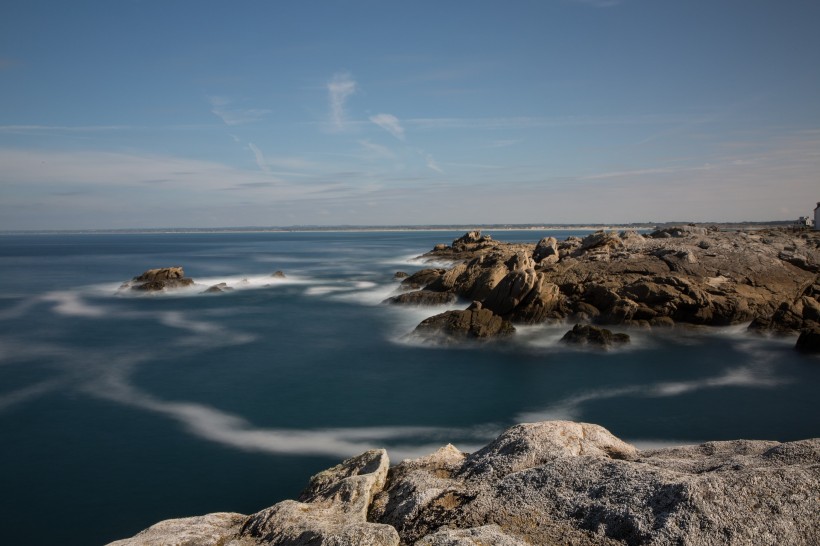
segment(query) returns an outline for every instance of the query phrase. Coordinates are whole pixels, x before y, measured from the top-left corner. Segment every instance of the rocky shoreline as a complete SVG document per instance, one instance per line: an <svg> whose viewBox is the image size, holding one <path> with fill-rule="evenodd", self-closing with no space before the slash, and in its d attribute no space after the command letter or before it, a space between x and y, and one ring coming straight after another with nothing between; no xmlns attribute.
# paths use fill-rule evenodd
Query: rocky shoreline
<svg viewBox="0 0 820 546"><path fill-rule="evenodd" d="M259 545L300 546L407 545L424 546L627 545L660 544L713 545L777 545L807 546L820 544L820 438L786 443L741 440L641 451L597 425L562 421L515 425L476 453L467 454L448 444L427 457L404 461L391 468L385 450L371 450L314 476L297 500L287 500L248 516L231 512L159 522L129 539L115 541L108 546L254 546Z"/></svg>
<svg viewBox="0 0 820 546"><path fill-rule="evenodd" d="M662 228L646 235L632 231L620 232L598 231L583 238L569 237L562 242L548 236L535 244L503 243L474 230L448 244L440 244L419 258L432 263L451 263L450 268L425 268L401 280L402 293L385 301L392 304L435 305L461 300L472 303L464 310L451 310L424 320L415 332L444 341L468 338L485 339L513 334L516 324L535 324L549 321L601 326L608 325L643 328L668 328L676 325L723 326L750 323L749 329L762 334L799 335L798 349L807 352L820 352L820 232L793 232L775 229L728 232L702 227L687 225Z"/></svg>

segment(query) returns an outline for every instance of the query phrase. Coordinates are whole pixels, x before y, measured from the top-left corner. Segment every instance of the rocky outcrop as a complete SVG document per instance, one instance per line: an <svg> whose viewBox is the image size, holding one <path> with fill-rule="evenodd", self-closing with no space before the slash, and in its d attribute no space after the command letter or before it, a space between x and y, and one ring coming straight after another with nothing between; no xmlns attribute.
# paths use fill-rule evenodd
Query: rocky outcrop
<svg viewBox="0 0 820 546"><path fill-rule="evenodd" d="M484 339L507 336L513 334L515 330L510 322L497 315L490 310L483 307L481 303L476 302L465 310L459 310L447 311L424 320L417 326L415 333L424 337L437 339L443 341L455 341L469 338L476 339Z"/></svg>
<svg viewBox="0 0 820 546"><path fill-rule="evenodd" d="M245 521L238 536L244 538L253 538L257 543L296 546L308 546L324 544L339 546L354 546L365 544L376 546L399 546L399 535L392 526L368 521L367 516L374 495L383 489L390 464L385 450L373 450L348 460L313 477L298 501L284 501L251 516Z"/></svg>
<svg viewBox="0 0 820 546"><path fill-rule="evenodd" d="M457 296L451 292L441 292L429 290L418 290L393 296L384 300L384 303L423 306L446 305L457 302Z"/></svg>
<svg viewBox="0 0 820 546"><path fill-rule="evenodd" d="M530 544L587 546L684 544L688 546L782 544L805 546L820 544L820 525L816 516L820 511L820 439L785 442L737 440L640 452L598 425L561 421L515 425L483 449L468 455L449 445L425 457L405 461L387 471L387 458L383 451L368 451L314 477L299 501L285 501L246 518L237 514L220 514L162 522L129 539L111 543L117 546L141 546L173 544L240 546L271 545L395 545L440 546L488 544L514 546Z"/></svg>
<svg viewBox="0 0 820 546"><path fill-rule="evenodd" d="M134 290L155 291L178 288L189 286L194 284L193 279L185 277L183 268L178 266L164 268L150 269L122 285L121 289L129 288Z"/></svg>
<svg viewBox="0 0 820 546"><path fill-rule="evenodd" d="M609 348L615 345L622 345L630 342L630 338L628 334L622 333L614 333L610 330L589 325L577 324L562 337L561 341L565 343L580 345L591 345L603 348Z"/></svg>
<svg viewBox="0 0 820 546"><path fill-rule="evenodd" d="M507 244L472 232L454 241L452 245L439 245L421 258L455 263L450 269L422 270L413 286L437 292L449 292L465 300L481 302L484 308L516 325L570 319L608 325L650 327L683 324L722 326L751 322L751 329L794 335L820 323L820 233L767 230L756 232L721 232L712 227L686 225L661 228L647 236L631 231L617 233L600 230L583 238L569 237L562 242L548 236L535 244Z"/></svg>

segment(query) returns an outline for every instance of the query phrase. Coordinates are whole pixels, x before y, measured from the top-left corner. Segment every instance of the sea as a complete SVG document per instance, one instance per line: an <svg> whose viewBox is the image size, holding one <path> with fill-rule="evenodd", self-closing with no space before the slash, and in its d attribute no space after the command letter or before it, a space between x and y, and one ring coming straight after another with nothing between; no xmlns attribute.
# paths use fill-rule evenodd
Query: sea
<svg viewBox="0 0 820 546"><path fill-rule="evenodd" d="M98 545L130 536L160 520L218 512L252 513L300 493L311 475L370 448L386 447L393 463L427 454L450 442L463 451L474 451L515 423L559 419L596 423L643 449L741 438L786 441L820 436L820 359L795 353L793 339L764 338L747 333L745 327L628 331L633 341L624 348L608 351L571 348L558 342L571 323L520 327L512 340L440 346L412 334L421 319L468 303L436 308L401 307L381 303L398 290L397 270L410 273L430 265L417 258L438 243L449 243L463 231L398 231L274 232L8 233L0 235L0 506L4 544L49 545ZM120 288L122 283L148 269L181 265L197 285L169 293L144 293ZM495 239L521 243L590 233L582 230L488 231ZM202 293L210 286L225 282L233 291Z"/></svg>

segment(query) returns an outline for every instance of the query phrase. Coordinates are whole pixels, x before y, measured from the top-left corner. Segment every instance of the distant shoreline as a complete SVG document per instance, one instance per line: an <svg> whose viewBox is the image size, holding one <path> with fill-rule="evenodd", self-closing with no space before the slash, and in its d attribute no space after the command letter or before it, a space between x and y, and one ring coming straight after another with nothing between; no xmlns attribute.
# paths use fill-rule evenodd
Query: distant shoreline
<svg viewBox="0 0 820 546"><path fill-rule="evenodd" d="M373 232L428 232L451 231L471 231L475 230L490 231L595 231L650 230L660 227L688 224L691 222L671 222L618 224L473 224L388 226L297 226L194 228L141 228L95 229L39 230L1 230L0 235L112 234L182 234L211 233L215 234L226 233L304 233ZM717 226L724 230L751 230L793 226L793 221L768 221L766 222L699 222L691 224L699 226Z"/></svg>

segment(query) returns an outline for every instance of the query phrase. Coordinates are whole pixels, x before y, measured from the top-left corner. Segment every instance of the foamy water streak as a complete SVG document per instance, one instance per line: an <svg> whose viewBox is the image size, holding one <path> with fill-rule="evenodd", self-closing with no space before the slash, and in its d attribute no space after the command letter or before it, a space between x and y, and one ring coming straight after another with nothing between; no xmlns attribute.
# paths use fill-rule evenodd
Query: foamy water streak
<svg viewBox="0 0 820 546"><path fill-rule="evenodd" d="M627 397L659 398L679 396L697 391L730 387L753 388L775 388L789 383L790 379L776 376L770 364L777 357L773 352L761 348L758 344L746 343L747 350L754 350L751 365L735 367L715 376L682 381L668 381L592 390L558 400L542 410L519 413L514 418L518 421L538 421L555 419L578 420L582 418L584 406L590 402Z"/></svg>

